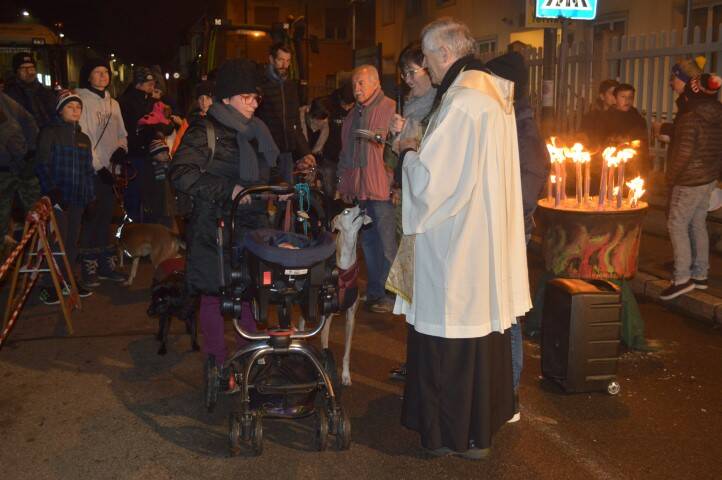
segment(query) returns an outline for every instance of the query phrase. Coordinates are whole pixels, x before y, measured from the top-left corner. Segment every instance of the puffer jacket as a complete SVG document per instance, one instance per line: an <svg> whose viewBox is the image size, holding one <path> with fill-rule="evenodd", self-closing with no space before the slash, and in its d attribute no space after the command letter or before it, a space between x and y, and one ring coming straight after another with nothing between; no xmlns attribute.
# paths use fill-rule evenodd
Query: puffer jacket
<svg viewBox="0 0 722 480"><path fill-rule="evenodd" d="M686 113L678 117L675 122L674 140L667 167L666 178L667 186L697 186L707 184L718 179L722 165L722 104L713 98L696 100L690 99Z"/></svg>
<svg viewBox="0 0 722 480"><path fill-rule="evenodd" d="M263 99L255 113L268 127L276 144L282 153L291 152L296 160L311 152L307 141L303 135L300 123L298 85L291 79L280 80L271 69L271 65L266 65L259 75L263 80L261 86Z"/></svg>
<svg viewBox="0 0 722 480"><path fill-rule="evenodd" d="M234 186L240 183L239 165L241 161L235 132L222 124L209 115L193 123L186 132L170 166L170 182L175 189L193 197L193 209L188 220L186 241L187 251L186 277L190 291L195 294L218 295L221 285L217 241L218 220L224 219L224 244L228 245L230 241L230 223L231 196ZM266 216L263 202L253 202L252 204L239 207L236 222L237 233L234 243L240 242L245 231L266 226ZM212 159L208 144L207 123L212 121L216 139L215 152ZM224 271L228 281L231 260L226 248L224 255ZM264 160L257 153L259 162Z"/></svg>
<svg viewBox="0 0 722 480"><path fill-rule="evenodd" d="M55 115L56 97L55 93L50 89L40 84L37 80L30 83L25 83L13 76L7 83L4 89L4 93L11 97L31 114L35 120L39 129L51 123Z"/></svg>

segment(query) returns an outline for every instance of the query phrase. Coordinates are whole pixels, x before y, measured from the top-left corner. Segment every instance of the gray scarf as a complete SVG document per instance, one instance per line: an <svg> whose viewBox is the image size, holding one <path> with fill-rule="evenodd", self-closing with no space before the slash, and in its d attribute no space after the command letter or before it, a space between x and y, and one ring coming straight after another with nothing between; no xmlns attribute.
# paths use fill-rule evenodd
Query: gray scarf
<svg viewBox="0 0 722 480"><path fill-rule="evenodd" d="M269 167L275 166L279 151L266 125L260 120L255 117L247 118L230 105L222 103L213 103L207 113L223 125L232 129L236 132L236 140L239 150L239 177L241 184L248 185L260 181L258 152ZM257 145L256 150L250 142L255 141Z"/></svg>
<svg viewBox="0 0 722 480"><path fill-rule="evenodd" d="M370 117L373 110L383 99L384 95L383 91L379 89L370 103L367 106L356 104L353 108L352 120L350 132L351 137L350 142L350 148L344 150L344 152L339 161L339 167L344 170L349 169L366 167L369 148L369 140L356 137L354 132L359 129L368 129ZM358 157L355 162L356 153L358 148Z"/></svg>

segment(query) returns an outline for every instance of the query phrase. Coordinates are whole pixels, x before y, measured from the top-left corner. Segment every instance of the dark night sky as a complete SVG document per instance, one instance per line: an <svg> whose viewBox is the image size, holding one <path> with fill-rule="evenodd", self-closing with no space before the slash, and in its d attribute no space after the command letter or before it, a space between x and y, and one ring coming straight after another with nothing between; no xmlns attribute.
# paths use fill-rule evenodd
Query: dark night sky
<svg viewBox="0 0 722 480"><path fill-rule="evenodd" d="M161 64L171 61L181 41L183 31L205 13L207 0L56 0L4 0L0 15L3 21L13 21L13 17L19 18L19 12L24 8L28 9L32 15L48 26L58 21L63 22L66 39L72 39L95 47L98 51L108 53L113 52L124 61L148 64Z"/></svg>

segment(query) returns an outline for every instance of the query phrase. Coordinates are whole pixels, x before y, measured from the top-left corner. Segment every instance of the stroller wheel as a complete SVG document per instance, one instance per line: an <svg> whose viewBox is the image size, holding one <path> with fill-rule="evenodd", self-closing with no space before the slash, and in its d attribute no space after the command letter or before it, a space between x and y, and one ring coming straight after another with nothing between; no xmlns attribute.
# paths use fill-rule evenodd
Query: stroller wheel
<svg viewBox="0 0 722 480"><path fill-rule="evenodd" d="M250 440L253 453L257 456L261 454L263 450L263 436L262 417L260 414L256 414L253 419L251 430L251 436Z"/></svg>
<svg viewBox="0 0 722 480"><path fill-rule="evenodd" d="M220 389L219 380L219 370L213 355L209 355L206 362L204 371L205 381L205 405L209 413L213 411L217 402L219 387Z"/></svg>
<svg viewBox="0 0 722 480"><path fill-rule="evenodd" d="M229 447L231 456L238 456L241 451L242 425L240 418L235 414L231 414L229 417Z"/></svg>
<svg viewBox="0 0 722 480"><path fill-rule="evenodd" d="M335 423L336 447L339 450L347 450L350 448L351 438L351 425L350 418L345 410L340 406L337 412L337 419Z"/></svg>
<svg viewBox="0 0 722 480"><path fill-rule="evenodd" d="M325 408L321 407L316 409L316 426L314 442L314 448L319 451L325 451L328 446L329 420Z"/></svg>

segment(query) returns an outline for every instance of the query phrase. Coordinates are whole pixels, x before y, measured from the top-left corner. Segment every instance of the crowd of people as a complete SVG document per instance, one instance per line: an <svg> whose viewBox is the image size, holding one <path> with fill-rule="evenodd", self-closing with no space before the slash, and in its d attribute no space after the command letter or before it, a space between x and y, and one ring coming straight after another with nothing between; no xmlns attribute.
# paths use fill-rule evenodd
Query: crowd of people
<svg viewBox="0 0 722 480"><path fill-rule="evenodd" d="M251 184L293 182L295 172L317 169L325 195L360 205L373 221L360 237L367 274L365 306L371 312L404 315L408 326L406 362L393 370L390 377L406 381L401 423L420 434L422 445L434 455L453 454L476 460L487 456L493 434L503 423L520 419L518 392L523 357L520 319L531 307L526 257L537 201L549 175L549 157L529 100L528 71L524 56L513 51L482 64L476 55L477 45L467 26L449 18L434 21L401 53L397 64L407 92L402 107L384 93L376 66L362 65L353 70L351 79L328 96L300 105L298 85L289 75L293 52L283 44L273 44L264 66L245 59L229 60L196 88L191 113L181 116L158 71L137 66L130 85L116 101L108 91L111 68L102 58L89 61L82 67L78 90L54 93L37 82L33 55L25 52L14 57L15 76L0 95L0 233L11 235L8 223L12 203L26 210L43 194L51 199L69 259L80 262L80 294L87 297L102 281L121 282L126 277L117 271L110 225L118 203L137 222L172 225L182 216L187 247L186 276L191 292L200 296L200 320L204 353L221 365L227 356L219 297L220 277L216 240L218 218L229 218L231 201ZM704 220L710 192L718 180L722 147L722 107L716 99L720 78L704 73L696 64L685 61L674 66L672 86L679 95L675 123L654 126L654 136L671 142L666 180L670 186L669 226L675 253L675 272L667 298L706 284L708 247ZM642 140L643 168L649 169L649 141L645 120L634 107L634 87L608 79L600 85L599 98L581 125L593 145L624 137ZM243 199L237 223L243 233L269 225L263 201ZM242 305L240 322L248 332L257 328L249 304ZM58 303L57 293L46 282L40 297L47 304Z"/></svg>

